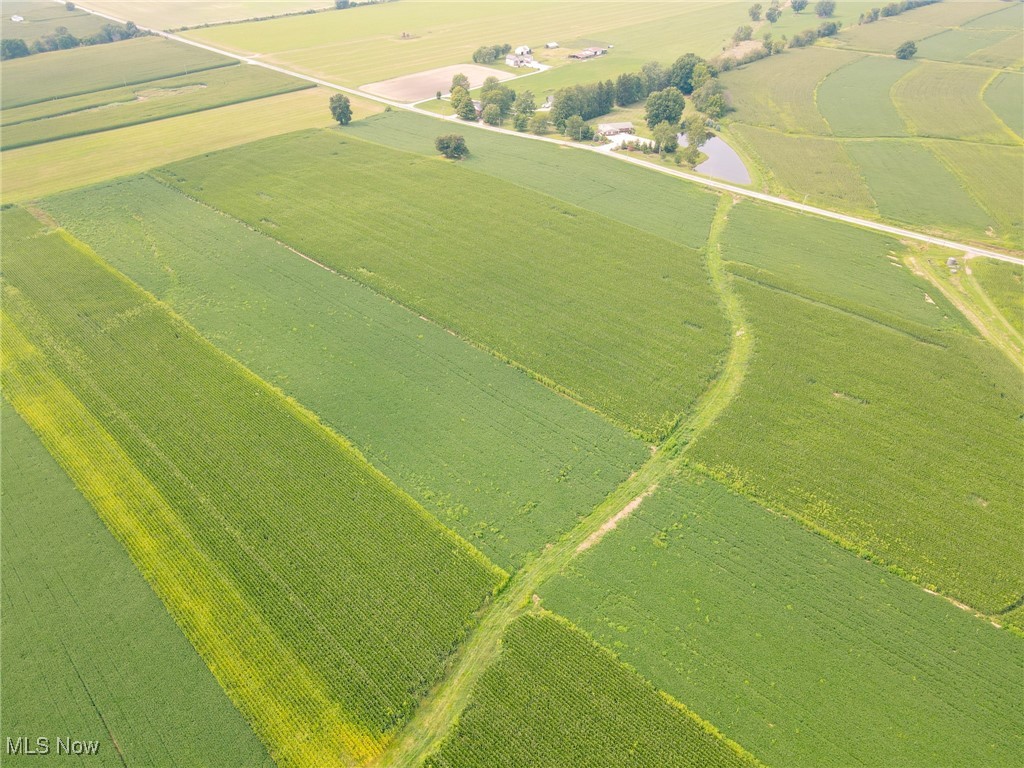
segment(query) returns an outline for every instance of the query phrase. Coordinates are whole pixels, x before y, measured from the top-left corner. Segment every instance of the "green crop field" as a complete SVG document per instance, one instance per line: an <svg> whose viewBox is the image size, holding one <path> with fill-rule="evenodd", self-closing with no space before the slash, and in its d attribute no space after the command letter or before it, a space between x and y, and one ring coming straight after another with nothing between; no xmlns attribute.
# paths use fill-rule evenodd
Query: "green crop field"
<svg viewBox="0 0 1024 768"><path fill-rule="evenodd" d="M47 232L22 209L4 212L4 391L122 542L237 706L241 708L279 765L321 765L343 754L362 761L376 755L438 675L478 609L504 576L368 465L353 448L196 335L191 328L59 231Z"/></svg>
<svg viewBox="0 0 1024 768"><path fill-rule="evenodd" d="M699 253L556 200L434 158L425 158L356 140L334 131L297 134L170 166L157 174L188 193L251 224L547 379L622 424L650 437L664 434L713 377L727 342L727 323L712 294ZM398 215L389 203L398 195L408 202ZM306 226L311 215L323 226Z"/></svg>
<svg viewBox="0 0 1024 768"><path fill-rule="evenodd" d="M468 140L472 154L460 163L461 167L484 173L526 188L531 189L690 248L702 249L708 236L717 200L716 195L693 185L681 185L676 180L624 163L612 163L592 153L570 152L561 147L490 132L475 132ZM358 137L394 148L433 157L437 154L434 143L438 128L436 122L423 116L395 111L378 115L352 124L348 130Z"/></svg>
<svg viewBox="0 0 1024 768"><path fill-rule="evenodd" d="M984 90L984 101L1004 123L1020 136L1024 137L1024 75L1012 73L1002 73Z"/></svg>
<svg viewBox="0 0 1024 768"><path fill-rule="evenodd" d="M974 277L1003 316L1018 333L1024 335L1024 267L1015 264L987 259L971 259L970 268Z"/></svg>
<svg viewBox="0 0 1024 768"><path fill-rule="evenodd" d="M709 56L719 51L734 29L747 20L745 5L704 1L680 3L643 2L584 4L545 0L527 5L506 0L472 3L452 3L435 0L407 0L313 16L299 16L264 22L191 30L186 36L228 50L262 54L264 59L343 84L356 86L446 65L471 61L472 52L481 45L500 42L539 48L550 40L558 41L562 47L541 57L556 67L528 80L541 91L584 80L612 77L655 58L669 63L689 50ZM599 43L615 45L613 54L596 61L572 62L567 57L571 51Z"/></svg>
<svg viewBox="0 0 1024 768"><path fill-rule="evenodd" d="M947 65L934 63L922 63L893 87L892 96L897 108L918 135L942 138L949 138L988 143L1021 145L1021 139L1010 132L985 104L981 97L984 87L995 74L981 67Z"/></svg>
<svg viewBox="0 0 1024 768"><path fill-rule="evenodd" d="M158 37L142 37L104 45L90 46L4 61L0 66L0 72L4 85L0 105L4 109L146 82L231 65L232 59Z"/></svg>
<svg viewBox="0 0 1024 768"><path fill-rule="evenodd" d="M913 62L879 57L865 57L832 72L818 87L816 104L835 136L864 137L907 136L906 127L890 98L890 92L895 83L917 65Z"/></svg>
<svg viewBox="0 0 1024 768"><path fill-rule="evenodd" d="M89 94L89 107L77 108L77 100L73 97L69 106L62 106L62 100L46 102L52 114L43 117L21 116L18 109L6 111L0 147L4 150L143 123L313 87L313 85L263 68L238 65L209 70L192 75L148 82L141 85ZM23 108L38 113L40 104Z"/></svg>
<svg viewBox="0 0 1024 768"><path fill-rule="evenodd" d="M798 516L915 577L984 611L997 612L1024 595L1024 581L1016 564L1024 538L1020 517L1021 487L1004 481L1023 460L1020 436L1021 393L1016 370L997 351L961 331L933 332L915 323L884 324L744 280L737 285L756 332L754 359L734 404L694 447L693 459L775 509Z"/></svg>
<svg viewBox="0 0 1024 768"><path fill-rule="evenodd" d="M2 656L4 735L29 735L33 747L37 735L47 735L55 752L57 735L98 742L97 754L87 760L97 766L207 764L213 758L225 766L272 766L269 756L120 546L31 430L5 401L0 409L3 463L2 502L3 649ZM4 766L26 766L48 762L45 757L4 755Z"/></svg>
<svg viewBox="0 0 1024 768"><path fill-rule="evenodd" d="M855 49L891 54L905 40L923 41L948 29L961 26L972 27L986 19L998 16L1006 7L1006 3L999 0L945 0L936 4L916 9L866 25L847 25L837 38L840 44Z"/></svg>
<svg viewBox="0 0 1024 768"><path fill-rule="evenodd" d="M207 0L176 0L172 2L153 2L149 0L90 0L89 8L121 18L134 20L138 24L158 29L178 29L182 27L244 20L328 8L334 5L328 0L222 0L212 3Z"/></svg>
<svg viewBox="0 0 1024 768"><path fill-rule="evenodd" d="M715 482L686 472L665 484L600 544L541 589L544 605L569 617L655 684L686 703L770 766L975 767L1019 764L1024 758L1024 715L1019 696L1024 667L1019 638L991 626L788 521L734 495Z"/></svg>
<svg viewBox="0 0 1024 768"><path fill-rule="evenodd" d="M739 139L741 146L760 163L765 172L773 177L784 194L802 202L870 214L875 210L875 205L863 178L851 159L844 144L824 137L794 136L772 130L737 123L730 126L729 133Z"/></svg>
<svg viewBox="0 0 1024 768"><path fill-rule="evenodd" d="M1016 34L1005 36L1001 40L986 48L981 49L973 53L967 58L966 63L999 68L1010 68L1020 71L1024 66L1024 33L1019 32Z"/></svg>
<svg viewBox="0 0 1024 768"><path fill-rule="evenodd" d="M329 125L332 117L323 107L329 97L320 88L295 92L105 132L3 152L3 198L5 202L27 200L61 191L136 173L177 160L295 130ZM366 114L380 107L353 100L353 110Z"/></svg>
<svg viewBox="0 0 1024 768"><path fill-rule="evenodd" d="M920 41L918 45L918 56L923 59L948 62L963 62L977 52L995 45L1011 37L1013 32L996 29L957 28L948 30Z"/></svg>
<svg viewBox="0 0 1024 768"><path fill-rule="evenodd" d="M846 147L848 153L860 168L882 215L892 220L935 229L945 227L970 232L979 238L983 237L986 229L997 226L993 216L985 211L966 189L963 183L925 146L915 142L899 141L870 141L866 142L850 142Z"/></svg>
<svg viewBox="0 0 1024 768"><path fill-rule="evenodd" d="M46 35L54 33L58 27L65 27L72 34L78 37L87 37L99 31L109 21L77 8L70 10L56 3L45 0L5 0L0 25L0 31L3 39L23 39L29 47L36 40ZM23 21L14 22L12 16L22 16Z"/></svg>
<svg viewBox="0 0 1024 768"><path fill-rule="evenodd" d="M112 265L172 307L219 348L317 413L327 424L354 441L366 456L444 521L505 568L521 565L526 555L557 539L640 464L646 448L591 412L574 405L526 376L352 281L335 276L264 237L146 177L42 201L46 210ZM182 239L181 221L189 221L188 239Z"/></svg>
<svg viewBox="0 0 1024 768"><path fill-rule="evenodd" d="M930 285L909 273L897 260L904 247L897 241L880 234L751 203L742 203L731 211L722 254L732 268L743 264L757 271L744 271L762 281L836 307L883 322L906 320L936 328L959 328L966 331L971 326L939 295L926 300ZM764 235L769 232L774 234L771 248L764 247Z"/></svg>
<svg viewBox="0 0 1024 768"><path fill-rule="evenodd" d="M539 766L582 766L616 768L639 766L714 768L718 766L755 766L759 763L682 708L659 696L653 689L579 631L560 618L545 614L529 614L512 623L502 641L502 655L485 674L458 724L437 753L426 761L427 768L487 768L498 765L508 768L535 768Z"/></svg>
<svg viewBox="0 0 1024 768"><path fill-rule="evenodd" d="M814 47L785 53L723 74L720 81L731 95L735 112L729 116L737 122L801 134L828 134L828 127L817 108L814 97L817 86L834 72L859 60L859 54L833 49Z"/></svg>

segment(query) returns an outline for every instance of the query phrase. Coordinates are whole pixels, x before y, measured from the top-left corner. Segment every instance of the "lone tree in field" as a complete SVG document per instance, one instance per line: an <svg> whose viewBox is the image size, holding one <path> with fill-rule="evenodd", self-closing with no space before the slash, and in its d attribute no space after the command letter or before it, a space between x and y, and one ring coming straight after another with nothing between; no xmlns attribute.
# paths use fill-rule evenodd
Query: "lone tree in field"
<svg viewBox="0 0 1024 768"><path fill-rule="evenodd" d="M917 52L917 48L914 41L906 41L897 48L895 52L896 58L903 60L911 59Z"/></svg>
<svg viewBox="0 0 1024 768"><path fill-rule="evenodd" d="M435 147L443 156L449 159L456 160L460 159L469 154L469 151L463 136L454 134L438 136L435 141Z"/></svg>
<svg viewBox="0 0 1024 768"><path fill-rule="evenodd" d="M748 8L748 13L752 21L760 21L763 8L762 3L756 3Z"/></svg>
<svg viewBox="0 0 1024 768"><path fill-rule="evenodd" d="M676 88L670 87L663 90L650 94L646 103L646 120L648 127L652 128L662 122L667 122L673 125L678 125L684 108L685 103L682 93Z"/></svg>
<svg viewBox="0 0 1024 768"><path fill-rule="evenodd" d="M820 0L815 5L815 12L818 17L824 18L828 18L832 16L835 10L836 4L835 0Z"/></svg>
<svg viewBox="0 0 1024 768"><path fill-rule="evenodd" d="M341 126L348 125L352 119L352 115L351 104L349 98L343 94L338 93L331 96L330 101L330 110L333 117Z"/></svg>
<svg viewBox="0 0 1024 768"><path fill-rule="evenodd" d="M808 0L791 0L791 7L795 13L799 13L805 9L808 3Z"/></svg>
<svg viewBox="0 0 1024 768"><path fill-rule="evenodd" d="M781 10L776 7L770 7L765 13L765 17L769 23L773 24L777 22L781 16Z"/></svg>

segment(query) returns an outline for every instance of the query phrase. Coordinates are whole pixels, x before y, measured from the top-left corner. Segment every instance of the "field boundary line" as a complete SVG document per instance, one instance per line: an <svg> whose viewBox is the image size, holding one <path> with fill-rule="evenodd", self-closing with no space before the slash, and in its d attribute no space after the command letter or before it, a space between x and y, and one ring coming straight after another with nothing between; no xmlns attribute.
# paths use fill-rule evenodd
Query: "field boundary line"
<svg viewBox="0 0 1024 768"><path fill-rule="evenodd" d="M611 156L626 162L720 191L753 199L805 213L835 220L848 224L999 260L1024 265L1024 258L982 247L978 247L826 209L816 207L682 171L668 168L661 168L621 153L601 152L599 147L582 145L569 141L522 133L481 123L459 122L458 124L481 130L487 130L523 139L540 141ZM156 29L139 27L144 30L177 42L196 47L253 65L262 67L311 82L324 87L445 122L453 122L446 117L403 103L368 94L362 91L261 61L253 57L235 53ZM124 23L123 19L78 5L83 10L119 23Z"/></svg>

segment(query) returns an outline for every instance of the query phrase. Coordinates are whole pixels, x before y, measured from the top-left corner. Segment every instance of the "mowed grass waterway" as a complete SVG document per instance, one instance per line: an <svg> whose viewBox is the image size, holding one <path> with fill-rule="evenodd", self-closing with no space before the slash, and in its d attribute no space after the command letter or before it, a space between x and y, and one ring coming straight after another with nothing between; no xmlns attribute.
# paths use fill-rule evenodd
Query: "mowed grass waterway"
<svg viewBox="0 0 1024 768"><path fill-rule="evenodd" d="M153 172L156 176L395 299L524 368L649 439L663 436L715 376L729 340L727 325L702 262L702 254L571 205L459 167L438 157L426 158L353 139L336 130L299 133L176 164Z"/></svg>
<svg viewBox="0 0 1024 768"><path fill-rule="evenodd" d="M455 530L508 570L522 564L527 554L558 538L627 476L648 455L645 445L600 417L553 392L524 374L355 282L326 271L270 239L146 176L43 200L42 206L104 259L171 306L219 348L314 411L331 426L354 441L367 457Z"/></svg>
<svg viewBox="0 0 1024 768"><path fill-rule="evenodd" d="M46 230L22 208L3 211L4 287L3 381L5 394L120 539L194 646L268 747L278 766L319 766L345 759L364 761L378 754L442 671L444 664L505 574L445 528L371 466L347 443L197 335L194 330L63 232Z"/></svg>

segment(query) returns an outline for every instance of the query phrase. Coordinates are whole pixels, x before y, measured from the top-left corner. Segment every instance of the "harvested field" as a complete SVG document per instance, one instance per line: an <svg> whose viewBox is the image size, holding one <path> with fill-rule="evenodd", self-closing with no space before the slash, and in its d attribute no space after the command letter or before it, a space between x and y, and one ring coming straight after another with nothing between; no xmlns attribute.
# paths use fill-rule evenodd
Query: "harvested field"
<svg viewBox="0 0 1024 768"><path fill-rule="evenodd" d="M360 86L361 90L382 97L404 102L413 102L434 97L437 91L449 94L453 76L460 73L468 77L472 88L479 88L487 78L493 76L500 80L512 79L517 76L509 72L473 64L451 65Z"/></svg>

